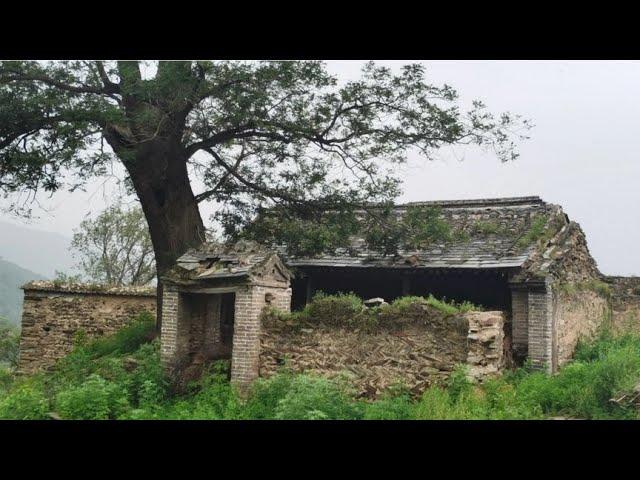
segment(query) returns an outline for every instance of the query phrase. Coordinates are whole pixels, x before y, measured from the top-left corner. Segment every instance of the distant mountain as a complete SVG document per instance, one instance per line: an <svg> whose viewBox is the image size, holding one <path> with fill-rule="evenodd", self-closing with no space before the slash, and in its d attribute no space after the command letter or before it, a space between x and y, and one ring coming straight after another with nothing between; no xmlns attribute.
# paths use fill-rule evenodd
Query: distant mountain
<svg viewBox="0 0 640 480"><path fill-rule="evenodd" d="M54 278L56 269L70 274L75 262L70 253L70 245L71 239L59 234L35 229L11 223L0 221L0 258L48 278Z"/></svg>
<svg viewBox="0 0 640 480"><path fill-rule="evenodd" d="M19 325L22 313L23 291L19 288L25 283L32 280L41 280L45 277L23 268L13 263L0 259L0 317L6 318L11 324Z"/></svg>

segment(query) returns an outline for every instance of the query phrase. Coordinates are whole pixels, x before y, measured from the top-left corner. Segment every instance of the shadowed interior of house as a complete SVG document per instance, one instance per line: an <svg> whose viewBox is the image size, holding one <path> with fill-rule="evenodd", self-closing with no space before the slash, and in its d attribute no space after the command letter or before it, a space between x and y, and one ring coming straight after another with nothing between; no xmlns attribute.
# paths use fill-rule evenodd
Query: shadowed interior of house
<svg viewBox="0 0 640 480"><path fill-rule="evenodd" d="M292 310L302 309L318 290L328 294L352 292L364 299L380 297L389 302L401 296L414 295L425 296L431 294L440 299L459 302L468 301L476 305L491 309L510 310L511 300L508 284L509 273L507 269L428 269L409 271L398 269L368 268L346 268L298 268L297 274L292 283Z"/></svg>

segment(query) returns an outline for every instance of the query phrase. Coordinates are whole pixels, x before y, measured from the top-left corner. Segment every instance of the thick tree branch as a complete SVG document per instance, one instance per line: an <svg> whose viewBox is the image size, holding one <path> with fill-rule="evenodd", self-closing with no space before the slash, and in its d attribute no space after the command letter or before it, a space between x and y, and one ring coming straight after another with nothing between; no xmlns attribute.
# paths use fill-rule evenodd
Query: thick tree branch
<svg viewBox="0 0 640 480"><path fill-rule="evenodd" d="M86 85L71 85L53 79L43 74L21 73L16 73L4 74L0 71L0 84L7 84L13 82L39 82L59 89L65 91L73 93L87 93L103 95L110 93L106 89L93 87Z"/></svg>
<svg viewBox="0 0 640 480"><path fill-rule="evenodd" d="M226 171L213 188L207 191L201 193L195 196L196 203L199 203L209 198L215 194L218 190L226 181L232 173L230 171ZM239 166L242 161L245 157L241 154L237 159L232 169L233 172L237 172Z"/></svg>

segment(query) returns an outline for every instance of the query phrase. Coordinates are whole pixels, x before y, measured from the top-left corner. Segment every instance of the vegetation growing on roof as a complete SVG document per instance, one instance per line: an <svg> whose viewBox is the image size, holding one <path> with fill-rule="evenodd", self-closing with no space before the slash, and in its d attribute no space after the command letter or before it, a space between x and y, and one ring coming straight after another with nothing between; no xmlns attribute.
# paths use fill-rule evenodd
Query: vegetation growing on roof
<svg viewBox="0 0 640 480"><path fill-rule="evenodd" d="M516 245L519 248L524 248L528 246L541 239L545 232L545 228L549 219L548 215L536 215L533 219L529 228L525 233L518 238Z"/></svg>
<svg viewBox="0 0 640 480"><path fill-rule="evenodd" d="M561 282L556 285L557 290L567 294L573 294L579 291L593 291L607 298L610 298L613 292L610 284L598 279L588 279L590 280L575 282Z"/></svg>
<svg viewBox="0 0 640 480"><path fill-rule="evenodd" d="M536 214L532 220L529 229L522 235L518 239L515 244L516 248L523 249L535 243L539 245L543 245L556 235L560 229L564 226L564 220L559 216L551 216L548 214Z"/></svg>
<svg viewBox="0 0 640 480"><path fill-rule="evenodd" d="M483 235L487 235L512 236L513 234L508 227L502 225L498 222L494 220L479 220L473 225L472 230L475 233Z"/></svg>

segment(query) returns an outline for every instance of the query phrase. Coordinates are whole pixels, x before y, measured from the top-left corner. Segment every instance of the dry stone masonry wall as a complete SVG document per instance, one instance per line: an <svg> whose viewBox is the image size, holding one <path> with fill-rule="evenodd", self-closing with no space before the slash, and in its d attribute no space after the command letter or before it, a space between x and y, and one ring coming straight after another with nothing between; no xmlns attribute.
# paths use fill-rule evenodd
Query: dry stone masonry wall
<svg viewBox="0 0 640 480"><path fill-rule="evenodd" d="M557 358L558 366L562 366L572 358L577 344L579 340L592 338L607 317L608 307L607 299L596 292L588 290L579 290L571 293L559 291L555 292L553 308L556 334L555 343L557 347Z"/></svg>
<svg viewBox="0 0 640 480"><path fill-rule="evenodd" d="M156 300L155 288L137 287L119 287L115 288L87 285L58 285L52 282L32 282L24 286L24 299L19 364L19 371L29 373L48 368L72 349L75 335L81 330L91 337L114 333L143 311L148 312L155 316Z"/></svg>
<svg viewBox="0 0 640 480"><path fill-rule="evenodd" d="M626 331L630 330L640 333L640 277L618 277L612 276L606 278L607 283L611 286L611 322L614 329L620 331Z"/></svg>
<svg viewBox="0 0 640 480"><path fill-rule="evenodd" d="M399 329L378 329L372 332L352 328L321 325L282 325L275 319L268 316L263 317L260 354L260 377L269 377L285 366L295 372L310 372L331 377L342 374L349 376L360 397L375 398L392 385L402 383L415 394L419 394L432 384L442 384L457 364L468 364L471 378L481 380L488 375L499 373L503 366L504 314L500 312L469 312L455 317L431 318L426 321L411 323Z"/></svg>

